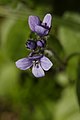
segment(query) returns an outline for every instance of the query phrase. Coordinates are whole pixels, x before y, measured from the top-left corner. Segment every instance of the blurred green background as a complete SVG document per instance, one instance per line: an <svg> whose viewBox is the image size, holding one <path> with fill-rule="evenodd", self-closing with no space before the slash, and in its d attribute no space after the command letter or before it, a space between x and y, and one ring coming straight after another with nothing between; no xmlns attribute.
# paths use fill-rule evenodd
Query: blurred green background
<svg viewBox="0 0 80 120"><path fill-rule="evenodd" d="M78 0L0 0L0 120L80 120L80 113L79 109L80 99L80 5ZM49 57L52 61L54 65L53 65L52 69L47 72L45 77L41 78L38 79L33 76L30 70L24 71L17 69L15 65L15 61L28 55L29 51L25 48L25 44L26 40L30 37L30 30L28 24L28 19L29 15L36 15L43 19L43 18L46 13L51 13L53 17L52 23L52 27L49 38L48 39L48 46L50 50L51 50L53 54L54 55Z"/></svg>

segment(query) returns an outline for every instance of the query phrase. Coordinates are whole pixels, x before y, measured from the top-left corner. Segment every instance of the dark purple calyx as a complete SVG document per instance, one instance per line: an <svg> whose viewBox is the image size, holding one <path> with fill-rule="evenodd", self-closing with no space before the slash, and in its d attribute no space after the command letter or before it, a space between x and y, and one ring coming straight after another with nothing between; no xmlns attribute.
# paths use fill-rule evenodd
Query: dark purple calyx
<svg viewBox="0 0 80 120"><path fill-rule="evenodd" d="M42 58L44 56L42 55L36 55L32 56L29 56L28 59L31 60L38 60Z"/></svg>
<svg viewBox="0 0 80 120"><path fill-rule="evenodd" d="M26 46L28 49L35 50L37 46L36 41L32 40L28 40L26 43Z"/></svg>

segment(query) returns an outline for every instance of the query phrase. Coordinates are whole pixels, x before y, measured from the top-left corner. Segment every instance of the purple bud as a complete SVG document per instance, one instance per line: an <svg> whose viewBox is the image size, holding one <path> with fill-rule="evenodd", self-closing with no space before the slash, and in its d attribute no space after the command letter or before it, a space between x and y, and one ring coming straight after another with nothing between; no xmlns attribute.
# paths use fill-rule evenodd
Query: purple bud
<svg viewBox="0 0 80 120"><path fill-rule="evenodd" d="M36 41L32 40L28 40L26 43L26 46L28 49L35 50L37 46Z"/></svg>
<svg viewBox="0 0 80 120"><path fill-rule="evenodd" d="M41 47L45 47L46 43L46 41L44 40L38 40L37 42L37 46Z"/></svg>

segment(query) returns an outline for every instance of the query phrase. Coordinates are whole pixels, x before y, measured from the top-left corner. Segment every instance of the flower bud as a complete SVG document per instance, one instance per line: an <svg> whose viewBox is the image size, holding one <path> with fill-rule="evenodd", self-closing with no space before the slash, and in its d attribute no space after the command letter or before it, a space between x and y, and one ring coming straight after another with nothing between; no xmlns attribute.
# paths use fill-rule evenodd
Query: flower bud
<svg viewBox="0 0 80 120"><path fill-rule="evenodd" d="M46 41L44 40L38 40L37 42L37 46L40 47L45 47L46 43Z"/></svg>
<svg viewBox="0 0 80 120"><path fill-rule="evenodd" d="M32 40L28 40L26 43L26 46L28 49L35 50L37 46L36 41Z"/></svg>

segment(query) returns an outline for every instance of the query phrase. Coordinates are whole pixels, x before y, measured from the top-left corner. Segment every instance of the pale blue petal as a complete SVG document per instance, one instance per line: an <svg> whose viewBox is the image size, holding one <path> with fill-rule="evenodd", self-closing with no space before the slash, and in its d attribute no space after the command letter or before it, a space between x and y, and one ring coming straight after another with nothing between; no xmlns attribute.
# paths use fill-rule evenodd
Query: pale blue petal
<svg viewBox="0 0 80 120"><path fill-rule="evenodd" d="M48 34L49 30L48 30L41 26L36 25L35 27L35 31L38 35L43 36Z"/></svg>
<svg viewBox="0 0 80 120"><path fill-rule="evenodd" d="M32 65L32 61L27 58L21 58L23 59L20 59L17 61L16 62L17 69L18 68L22 70L26 70L29 69Z"/></svg>
<svg viewBox="0 0 80 120"><path fill-rule="evenodd" d="M51 14L46 14L43 20L43 23L47 23L47 25L50 29L51 25L51 22L52 18Z"/></svg>
<svg viewBox="0 0 80 120"><path fill-rule="evenodd" d="M33 65L32 70L33 75L38 78L41 77L45 76L45 74L43 70L40 65L39 63L38 65L34 66L36 65Z"/></svg>
<svg viewBox="0 0 80 120"><path fill-rule="evenodd" d="M51 68L53 64L47 57L43 56L40 60L41 64L41 67L46 71L47 71Z"/></svg>
<svg viewBox="0 0 80 120"><path fill-rule="evenodd" d="M28 22L29 24L30 29L34 32L35 28L35 26L40 24L40 19L36 16L29 16Z"/></svg>

